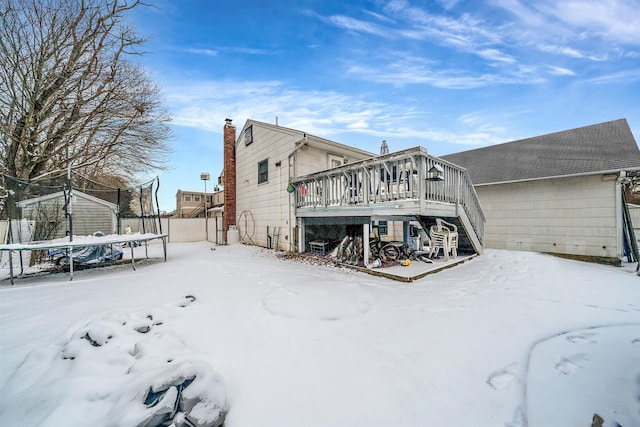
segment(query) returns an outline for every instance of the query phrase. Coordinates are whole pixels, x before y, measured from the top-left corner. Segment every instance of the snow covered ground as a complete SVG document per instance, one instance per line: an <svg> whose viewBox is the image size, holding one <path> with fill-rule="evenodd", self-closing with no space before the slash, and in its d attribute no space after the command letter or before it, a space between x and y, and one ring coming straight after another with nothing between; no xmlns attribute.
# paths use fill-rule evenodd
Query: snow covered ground
<svg viewBox="0 0 640 427"><path fill-rule="evenodd" d="M371 426L590 426L595 412L605 420L604 426L640 426L640 279L631 268L617 268L571 261L533 253L490 250L465 264L407 284L349 271L279 259L270 251L239 245L217 247L202 243L168 245L168 261L139 263L135 272L129 264L76 272L72 282L63 274L18 279L12 288L6 280L0 283L0 425L41 426L133 425L153 420L153 414L175 412L176 396L182 394L182 414L175 414L175 424L185 422L187 412L203 425L228 408L225 427ZM149 253L160 257L161 245L152 245Z"/></svg>

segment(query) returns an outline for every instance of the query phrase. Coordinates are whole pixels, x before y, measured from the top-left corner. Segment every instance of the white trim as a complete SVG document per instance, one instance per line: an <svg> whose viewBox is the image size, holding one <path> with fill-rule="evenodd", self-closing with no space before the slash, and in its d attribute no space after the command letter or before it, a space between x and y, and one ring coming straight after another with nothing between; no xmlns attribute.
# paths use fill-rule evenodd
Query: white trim
<svg viewBox="0 0 640 427"><path fill-rule="evenodd" d="M509 184L522 182L526 182L564 178L570 178L584 176L602 175L613 174L618 174L625 171L640 171L640 167L632 167L628 168L622 168L611 170L597 171L563 175L548 176L515 180L490 182L479 184L472 184L476 187L503 184Z"/></svg>

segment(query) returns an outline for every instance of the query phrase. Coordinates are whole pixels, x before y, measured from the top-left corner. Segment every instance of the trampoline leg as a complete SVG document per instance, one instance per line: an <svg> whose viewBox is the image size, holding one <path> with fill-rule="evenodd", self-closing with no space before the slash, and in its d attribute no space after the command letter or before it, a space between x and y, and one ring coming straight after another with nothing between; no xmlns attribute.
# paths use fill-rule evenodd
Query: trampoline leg
<svg viewBox="0 0 640 427"><path fill-rule="evenodd" d="M73 264L74 266L73 257L73 247L70 247L69 250L69 258L70 264L69 262L70 268L70 279L68 280L72 281L73 279Z"/></svg>
<svg viewBox="0 0 640 427"><path fill-rule="evenodd" d="M166 245L167 247L166 241L166 237L163 237L162 239L163 243L164 259L165 263L167 260L167 254Z"/></svg>
<svg viewBox="0 0 640 427"><path fill-rule="evenodd" d="M133 245L134 244L130 243L131 257L133 270L135 271L136 270L135 266L135 262L133 249Z"/></svg>
<svg viewBox="0 0 640 427"><path fill-rule="evenodd" d="M13 287L14 283L14 277L13 268L12 255L12 251L8 251L9 255L9 259L10 275L11 284Z"/></svg>

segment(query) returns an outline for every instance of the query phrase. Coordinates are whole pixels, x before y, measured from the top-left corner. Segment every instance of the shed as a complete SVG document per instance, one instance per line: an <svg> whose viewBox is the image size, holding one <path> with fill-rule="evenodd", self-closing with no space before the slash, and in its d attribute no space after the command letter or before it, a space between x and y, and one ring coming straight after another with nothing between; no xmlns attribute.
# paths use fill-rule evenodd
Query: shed
<svg viewBox="0 0 640 427"><path fill-rule="evenodd" d="M74 189L69 210L72 214L73 230L73 235L90 235L99 231L105 234L115 234L117 229L117 217L119 210L117 205ZM22 210L22 218L35 223L37 228L39 223L52 231L49 235L41 237L32 236L36 239L51 239L65 236L67 232L67 227L64 208L65 202L65 195L63 191L50 194L18 202L16 206Z"/></svg>

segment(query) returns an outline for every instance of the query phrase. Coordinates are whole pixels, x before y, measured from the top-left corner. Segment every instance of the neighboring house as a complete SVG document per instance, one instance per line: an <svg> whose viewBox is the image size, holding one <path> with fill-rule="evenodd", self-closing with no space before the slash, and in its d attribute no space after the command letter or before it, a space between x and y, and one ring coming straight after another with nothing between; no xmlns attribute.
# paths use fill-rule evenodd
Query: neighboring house
<svg viewBox="0 0 640 427"><path fill-rule="evenodd" d="M74 189L68 210L73 216L73 235L91 235L96 232L101 232L105 234L111 234L116 233L117 225L118 206L114 204L79 191ZM68 233L64 207L65 203L65 195L63 191L17 202L17 207L21 209L22 218L44 227L49 230L34 230L32 238L38 240L52 239L64 236Z"/></svg>
<svg viewBox="0 0 640 427"><path fill-rule="evenodd" d="M640 152L626 119L613 121L443 156L442 158L468 170L486 216L485 246L491 248L532 251L568 255L573 257L619 264L624 254L623 206L621 185L627 172L640 170Z"/></svg>
<svg viewBox="0 0 640 427"><path fill-rule="evenodd" d="M175 215L179 218L204 218L205 197L205 193L201 191L196 191L178 190L176 194L176 206ZM215 206L214 201L216 193L212 193L206 192L206 199L207 207Z"/></svg>
<svg viewBox="0 0 640 427"><path fill-rule="evenodd" d="M459 228L462 245L474 253L481 253L484 218L468 174L461 168L431 156L421 147L378 156L372 153L292 129L251 120L247 121L236 138L236 127L227 119L224 129L224 234L232 226L236 226L243 242L260 246L302 252L310 248L309 242L339 242L346 236L362 236L366 243L373 228L377 228L378 234L390 240L408 240L412 221L417 221L426 231L440 217L454 220Z"/></svg>

